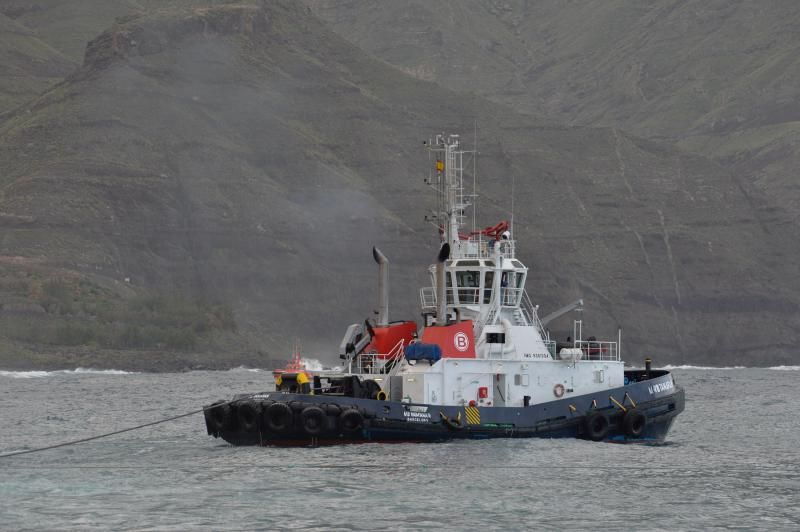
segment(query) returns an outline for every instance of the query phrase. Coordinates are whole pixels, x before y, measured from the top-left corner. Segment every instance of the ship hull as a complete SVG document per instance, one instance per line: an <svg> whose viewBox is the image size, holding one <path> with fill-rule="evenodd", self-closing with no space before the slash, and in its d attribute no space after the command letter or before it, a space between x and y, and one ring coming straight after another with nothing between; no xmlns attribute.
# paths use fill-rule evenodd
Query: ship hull
<svg viewBox="0 0 800 532"><path fill-rule="evenodd" d="M664 372L650 379L642 372L626 372L627 385L590 394L570 397L525 407L487 407L447 406L361 399L340 396L295 394L279 392L267 392L236 397L231 401L210 405L205 412L208 433L235 445L307 446L375 442L439 442L457 439L522 438L538 437L553 438L573 438L624 443L659 443L665 440L674 419L684 408L684 390L675 384L671 374Z"/></svg>

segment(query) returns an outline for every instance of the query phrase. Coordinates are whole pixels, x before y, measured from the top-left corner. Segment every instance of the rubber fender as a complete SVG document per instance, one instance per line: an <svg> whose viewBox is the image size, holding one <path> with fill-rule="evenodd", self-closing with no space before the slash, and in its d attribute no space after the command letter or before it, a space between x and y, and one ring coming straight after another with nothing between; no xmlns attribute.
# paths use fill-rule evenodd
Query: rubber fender
<svg viewBox="0 0 800 532"><path fill-rule="evenodd" d="M342 431L347 432L354 432L359 430L363 427L364 421L364 416L357 409L351 408L343 411L339 417L339 425Z"/></svg>
<svg viewBox="0 0 800 532"><path fill-rule="evenodd" d="M602 412L594 412L586 415L584 422L584 431L588 438L594 441L601 441L608 435L609 429L609 420Z"/></svg>
<svg viewBox="0 0 800 532"><path fill-rule="evenodd" d="M219 434L225 427L226 418L230 409L224 410L229 405L224 405L225 401L220 400L205 408L204 415L206 422L208 434L215 436Z"/></svg>
<svg viewBox="0 0 800 532"><path fill-rule="evenodd" d="M298 401L291 401L287 404L293 411L297 412L301 411L309 405L305 403Z"/></svg>
<svg viewBox="0 0 800 532"><path fill-rule="evenodd" d="M315 436L321 433L325 428L327 416L324 410L317 406L308 406L302 412L300 417L302 429L311 436Z"/></svg>
<svg viewBox="0 0 800 532"><path fill-rule="evenodd" d="M625 414L623 420L623 428L626 435L637 438L641 437L644 432L647 422L647 418L645 414L635 409L629 409Z"/></svg>
<svg viewBox="0 0 800 532"><path fill-rule="evenodd" d="M328 404L326 407L327 414L334 416L336 416L340 415L342 410L338 405L334 404Z"/></svg>
<svg viewBox="0 0 800 532"><path fill-rule="evenodd" d="M258 429L261 415L261 404L253 401L245 401L237 404L237 417L240 427L246 431L253 431Z"/></svg>
<svg viewBox="0 0 800 532"><path fill-rule="evenodd" d="M267 425L270 430L277 433L283 433L289 431L292 427L294 418L294 414L290 406L285 403L276 402L268 407L266 414Z"/></svg>

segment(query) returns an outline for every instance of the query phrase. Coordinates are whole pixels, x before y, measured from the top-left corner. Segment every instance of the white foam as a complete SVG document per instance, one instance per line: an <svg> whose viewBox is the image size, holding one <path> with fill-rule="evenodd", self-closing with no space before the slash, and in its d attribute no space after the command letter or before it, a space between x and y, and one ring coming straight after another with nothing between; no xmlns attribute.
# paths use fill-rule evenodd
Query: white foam
<svg viewBox="0 0 800 532"><path fill-rule="evenodd" d="M0 377L19 378L37 378L46 377L52 375L52 372L40 371L6 371L0 370Z"/></svg>
<svg viewBox="0 0 800 532"><path fill-rule="evenodd" d="M800 371L800 366L788 366L782 365L780 366L775 366L767 368L768 369L772 370L785 371Z"/></svg>
<svg viewBox="0 0 800 532"><path fill-rule="evenodd" d="M301 358L301 363L304 364L306 369L310 371L321 371L325 369L323 365L319 360L315 359L305 358Z"/></svg>
<svg viewBox="0 0 800 532"><path fill-rule="evenodd" d="M135 374L135 372L130 372L119 370L103 370L88 368L78 368L71 370L43 371L8 371L0 370L0 377L19 378L40 378L64 375L72 375L79 374L84 375L88 374L105 375L126 375Z"/></svg>
<svg viewBox="0 0 800 532"><path fill-rule="evenodd" d="M135 374L138 372L132 372L112 369L104 370L88 368L80 368L80 367L73 370L63 370L58 373L68 374L72 373L79 374L89 374L112 375L124 375Z"/></svg>
<svg viewBox="0 0 800 532"><path fill-rule="evenodd" d="M255 368L251 368L244 366L238 366L227 371L234 372L241 372L258 373L262 371L261 369Z"/></svg>
<svg viewBox="0 0 800 532"><path fill-rule="evenodd" d="M683 365L666 365L661 369L672 370L727 370L748 369L744 366L720 367L705 366Z"/></svg>

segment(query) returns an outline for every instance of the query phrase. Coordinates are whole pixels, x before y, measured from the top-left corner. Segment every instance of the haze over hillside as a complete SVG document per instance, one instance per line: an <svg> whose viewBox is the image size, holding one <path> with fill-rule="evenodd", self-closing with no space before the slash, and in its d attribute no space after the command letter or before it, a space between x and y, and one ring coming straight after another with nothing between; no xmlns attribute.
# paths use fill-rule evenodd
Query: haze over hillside
<svg viewBox="0 0 800 532"><path fill-rule="evenodd" d="M524 112L549 116L563 124L617 127L639 136L678 142L682 148L708 156L769 197L771 202L786 209L793 223L800 217L800 187L795 176L800 158L800 109L797 90L800 85L800 46L796 29L800 23L800 5L789 0L748 1L732 0L563 2L556 0L447 0L440 2L421 2L308 0L314 11L347 39L413 75L456 90L475 92Z"/></svg>
<svg viewBox="0 0 800 532"><path fill-rule="evenodd" d="M571 41L588 33L555 23L572 9L540 8L514 22L518 4L438 3L434 5L310 2L311 9L289 0L239 4L199 2L107 2L102 11L76 11L54 0L24 10L18 2L0 2L1 23L13 25L22 40L0 39L0 68L16 68L31 98L8 97L0 123L0 288L3 298L0 365L20 367L83 363L145 369L271 364L285 357L298 337L307 353L332 363L344 326L371 316L376 296L371 246L378 245L391 259L392 317L416 317L417 288L427 282L425 269L436 252L436 233L423 219L433 202L422 180L428 162L420 141L443 129L471 138L477 122L480 225L509 217L511 186L516 192L515 226L521 257L531 269L528 290L546 312L580 295L588 301L584 318L592 335L613 335L623 326L626 357L635 362L648 355L663 363L774 364L796 362L800 297L796 215L792 204L735 165L727 165L694 140L714 129L681 134L646 126L643 109L598 97L581 112L551 105L533 89L575 97L568 89L579 70L603 72L603 62L565 63L510 90L503 77L531 68L531 50L511 45L534 35L547 42ZM10 61L18 47L37 50L45 70L23 69ZM436 27L440 35L412 42L397 35L421 24ZM92 35L81 61L75 58L75 35ZM663 91L659 114L669 117L668 91ZM547 17L553 18L550 41L540 35ZM434 47L436 63L425 63L420 52ZM735 107L718 105L712 111L724 116ZM567 319L553 331L567 336ZM681 132L688 118L671 122ZM82 21L70 31L69 16ZM588 108L608 108L600 117Z"/></svg>

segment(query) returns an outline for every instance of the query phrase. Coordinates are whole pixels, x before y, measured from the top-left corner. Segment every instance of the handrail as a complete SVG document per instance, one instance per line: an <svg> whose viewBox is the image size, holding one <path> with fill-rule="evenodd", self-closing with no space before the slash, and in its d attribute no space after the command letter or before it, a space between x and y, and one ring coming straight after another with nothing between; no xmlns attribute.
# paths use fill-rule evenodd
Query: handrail
<svg viewBox="0 0 800 532"><path fill-rule="evenodd" d="M387 353L362 353L356 359L355 372L359 374L376 375L385 375L390 374L400 365L396 363L403 357L405 340L401 338ZM391 363L395 364L387 371L386 369Z"/></svg>
<svg viewBox="0 0 800 532"><path fill-rule="evenodd" d="M524 288L501 287L500 289L501 305L505 307L516 307L520 305L521 301L522 295L525 291Z"/></svg>
<svg viewBox="0 0 800 532"><path fill-rule="evenodd" d="M384 367L384 369L389 362L396 362L402 358L404 354L404 349L405 339L401 338L389 352ZM390 370L388 374L394 372L396 373L397 364L394 364Z"/></svg>
<svg viewBox="0 0 800 532"><path fill-rule="evenodd" d="M389 394L389 388L391 385L391 379L398 374L401 366L404 353L404 344L405 340L401 338L394 348L390 351L390 355L393 351L397 352L389 358L384 366L384 369L389 362L389 361L393 361L392 367L386 375L386 377L383 381L383 385L382 387L385 393Z"/></svg>
<svg viewBox="0 0 800 532"><path fill-rule="evenodd" d="M545 339L549 339L549 335L546 331L545 328L538 315L537 307L533 305L532 301L526 291L524 291L521 300L520 305L531 323L537 327L543 340Z"/></svg>
<svg viewBox="0 0 800 532"><path fill-rule="evenodd" d="M619 361L620 355L617 342L611 341L585 340L579 340L574 342L575 347L581 349L587 360L596 360Z"/></svg>
<svg viewBox="0 0 800 532"><path fill-rule="evenodd" d="M476 339L480 338L483 330L490 320L493 320L496 316L499 309L495 299L491 306L488 310L485 316L484 316L477 321L474 328L474 335Z"/></svg>
<svg viewBox="0 0 800 532"><path fill-rule="evenodd" d="M476 305L481 304L481 289L478 287L446 287L445 291L448 306L461 305ZM435 309L437 305L437 295L434 287L422 287L420 290L420 300L422 309ZM483 288L484 302L492 290L488 288Z"/></svg>

